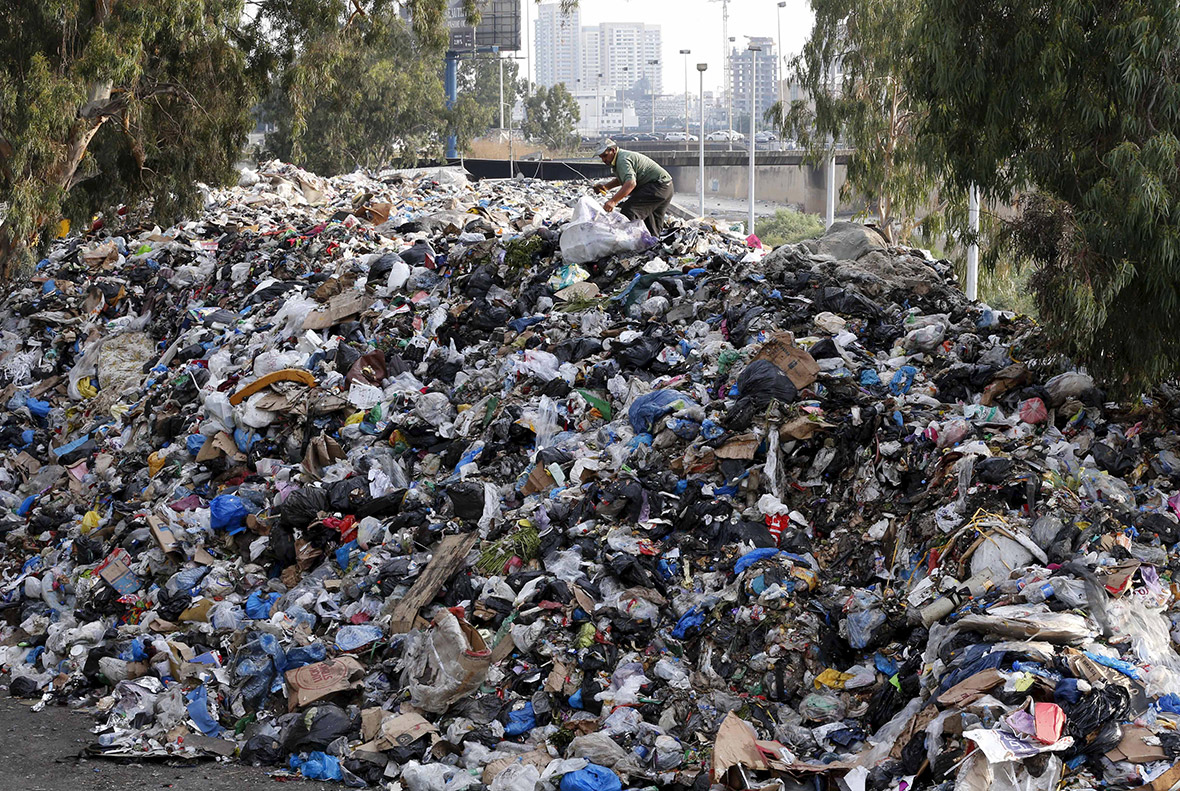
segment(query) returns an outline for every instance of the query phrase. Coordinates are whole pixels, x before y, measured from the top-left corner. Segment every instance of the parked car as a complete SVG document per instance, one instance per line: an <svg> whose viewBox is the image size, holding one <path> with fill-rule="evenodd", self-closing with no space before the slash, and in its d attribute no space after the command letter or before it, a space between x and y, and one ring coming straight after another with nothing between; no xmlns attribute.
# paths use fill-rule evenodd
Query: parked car
<svg viewBox="0 0 1180 791"><path fill-rule="evenodd" d="M665 141L670 142L696 142L700 139L696 135L688 134L681 132L672 132L665 135Z"/></svg>
<svg viewBox="0 0 1180 791"><path fill-rule="evenodd" d="M759 143L775 142L779 139L776 134L770 131L765 130L755 133L755 141Z"/></svg>
<svg viewBox="0 0 1180 791"><path fill-rule="evenodd" d="M639 133L634 136L634 140L638 142L659 142L661 138L657 135L652 133Z"/></svg>
<svg viewBox="0 0 1180 791"><path fill-rule="evenodd" d="M744 135L734 130L718 130L706 136L706 140L715 142L738 141L746 139Z"/></svg>
<svg viewBox="0 0 1180 791"><path fill-rule="evenodd" d="M613 139L617 142L633 142L640 138L636 133L622 133L615 135Z"/></svg>

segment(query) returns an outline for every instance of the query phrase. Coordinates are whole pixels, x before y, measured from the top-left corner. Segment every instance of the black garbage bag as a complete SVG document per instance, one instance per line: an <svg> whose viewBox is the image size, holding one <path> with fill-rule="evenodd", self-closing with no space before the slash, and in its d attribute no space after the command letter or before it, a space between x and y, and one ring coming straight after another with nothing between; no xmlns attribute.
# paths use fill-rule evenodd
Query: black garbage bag
<svg viewBox="0 0 1180 791"><path fill-rule="evenodd" d="M290 528L304 528L317 519L319 513L330 510L328 490L318 487L304 487L290 494L280 507L280 523L284 526Z"/></svg>
<svg viewBox="0 0 1180 791"><path fill-rule="evenodd" d="M756 413L775 400L785 403L793 402L797 395L797 389L786 374L769 360L755 360L742 371L736 384L740 397L727 414L725 422L727 427L736 431L742 431L750 425Z"/></svg>
<svg viewBox="0 0 1180 791"><path fill-rule="evenodd" d="M174 622L178 621L180 616L192 604L192 598L187 590L178 590L170 594L166 588L161 588L158 594L158 603L156 609L159 616L164 620Z"/></svg>
<svg viewBox="0 0 1180 791"><path fill-rule="evenodd" d="M254 735L248 738L239 755L245 764L257 766L271 766L279 764L285 754L281 744L274 733L267 732Z"/></svg>
<svg viewBox="0 0 1180 791"><path fill-rule="evenodd" d="M401 256L394 252L387 252L370 265L368 276L369 282L385 282L394 265L399 262L403 262Z"/></svg>
<svg viewBox="0 0 1180 791"><path fill-rule="evenodd" d="M453 506L456 517L465 522L476 521L482 516L485 503L484 487L481 483L472 481L464 481L448 487L446 493Z"/></svg>
<svg viewBox="0 0 1180 791"><path fill-rule="evenodd" d="M363 477L356 476L334 482L327 487L328 495L328 504L333 511L349 514L354 514L359 508L372 499L369 490L367 482Z"/></svg>
<svg viewBox="0 0 1180 791"><path fill-rule="evenodd" d="M1163 514L1153 512L1142 513L1138 521L1138 529L1148 535L1156 534L1165 545L1170 545L1180 541L1180 525Z"/></svg>
<svg viewBox="0 0 1180 791"><path fill-rule="evenodd" d="M287 715L280 719L283 724L281 743L286 751L295 752L323 750L334 740L359 728L359 722L355 722L344 709L334 704L319 704L305 712ZM288 721L288 717L294 718Z"/></svg>
<svg viewBox="0 0 1180 791"><path fill-rule="evenodd" d="M974 469L975 477L982 483L992 485L999 485L1006 481L1014 465L1013 459L1001 457L990 457L977 462Z"/></svg>
<svg viewBox="0 0 1180 791"><path fill-rule="evenodd" d="M1134 448L1130 446L1117 450L1102 442L1097 442L1091 447L1091 451L1099 468L1117 477L1123 477L1130 473L1136 467L1138 454Z"/></svg>
<svg viewBox="0 0 1180 791"><path fill-rule="evenodd" d="M612 357L618 361L620 366L625 369L643 369L652 363L662 349L664 345L659 339L647 336L642 336L630 344L620 348L612 346Z"/></svg>

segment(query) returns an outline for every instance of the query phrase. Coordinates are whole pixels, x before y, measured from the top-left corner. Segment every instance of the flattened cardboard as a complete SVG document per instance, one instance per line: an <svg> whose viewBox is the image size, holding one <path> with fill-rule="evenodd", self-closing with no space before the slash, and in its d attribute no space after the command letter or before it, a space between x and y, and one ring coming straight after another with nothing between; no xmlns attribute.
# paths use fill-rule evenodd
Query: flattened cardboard
<svg viewBox="0 0 1180 791"><path fill-rule="evenodd" d="M819 366L809 353L794 344L793 335L787 331L773 335L750 361L764 359L769 360L788 376L797 389L802 390L815 382L819 372Z"/></svg>
<svg viewBox="0 0 1180 791"><path fill-rule="evenodd" d="M1122 738L1118 746L1106 753L1107 758L1114 762L1124 761L1139 764L1167 760L1168 756L1162 747L1157 744L1148 744L1145 740L1153 735L1148 729L1132 726L1128 726L1123 729Z"/></svg>
<svg viewBox="0 0 1180 791"><path fill-rule="evenodd" d="M289 699L289 711L293 711L305 705L337 693L357 689L362 685L365 672L364 666L355 658L346 655L337 658L315 663L287 671L285 677L291 691Z"/></svg>

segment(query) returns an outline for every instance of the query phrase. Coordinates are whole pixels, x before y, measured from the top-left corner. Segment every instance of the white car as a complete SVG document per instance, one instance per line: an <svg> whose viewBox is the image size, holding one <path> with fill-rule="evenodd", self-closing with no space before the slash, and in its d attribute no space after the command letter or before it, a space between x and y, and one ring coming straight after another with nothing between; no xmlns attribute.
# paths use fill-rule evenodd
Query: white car
<svg viewBox="0 0 1180 791"><path fill-rule="evenodd" d="M738 141L746 139L744 135L734 130L718 130L706 136L706 140L715 142Z"/></svg>
<svg viewBox="0 0 1180 791"><path fill-rule="evenodd" d="M681 132L672 132L665 135L665 141L670 142L695 142L700 139L696 135L688 134Z"/></svg>

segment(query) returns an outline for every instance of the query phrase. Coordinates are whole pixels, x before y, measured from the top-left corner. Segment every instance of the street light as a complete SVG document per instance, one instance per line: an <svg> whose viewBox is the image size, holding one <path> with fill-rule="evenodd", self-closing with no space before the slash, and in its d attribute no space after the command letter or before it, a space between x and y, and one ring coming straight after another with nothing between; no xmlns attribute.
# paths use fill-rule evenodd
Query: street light
<svg viewBox="0 0 1180 791"><path fill-rule="evenodd" d="M623 93L623 99L621 105L621 133L626 133L625 116L627 96L627 88L624 88ZM628 78L629 67L624 65L621 69L624 75L624 79L623 82L625 86L629 85Z"/></svg>
<svg viewBox="0 0 1180 791"><path fill-rule="evenodd" d="M600 97L600 87L603 74L598 72L596 80L595 128L596 135L601 134L602 128L601 118L603 110L602 103Z"/></svg>
<svg viewBox="0 0 1180 791"><path fill-rule="evenodd" d="M733 89L734 85L733 74L732 44L736 42L736 37L729 37L728 40L731 46L727 61L729 65L728 72L725 76L728 86L727 93L728 125L727 138L729 151L733 151Z"/></svg>
<svg viewBox="0 0 1180 791"><path fill-rule="evenodd" d="M653 71L648 77L651 87L651 114L652 118L651 125L651 130L653 135L655 134L656 124L656 87ZM658 58L646 61L649 66L656 66L660 64Z"/></svg>
<svg viewBox="0 0 1180 791"><path fill-rule="evenodd" d="M750 235L754 234L755 218L755 154L756 146L755 141L757 98L757 55L762 51L762 47L751 42L748 47L750 53L752 68L751 101L750 105L749 152L748 230Z"/></svg>
<svg viewBox="0 0 1180 791"><path fill-rule="evenodd" d="M699 179L700 201L700 216L704 217L705 171L705 148L703 86L703 77L707 67L707 63L698 63L696 67L699 73L700 80L699 107L700 132L699 141Z"/></svg>
<svg viewBox="0 0 1180 791"><path fill-rule="evenodd" d="M685 55L684 62L684 69L685 87L684 94L685 116L685 142L688 143L690 139L689 114L688 76L687 59L687 55L691 54L691 49L680 49L679 54Z"/></svg>
<svg viewBox="0 0 1180 791"><path fill-rule="evenodd" d="M783 56L781 30L781 11L787 4L785 0L781 0L777 3L778 13L777 56L776 63L776 70L778 81L778 100L781 110L784 99L783 90L783 78L781 73L778 73L782 64Z"/></svg>

